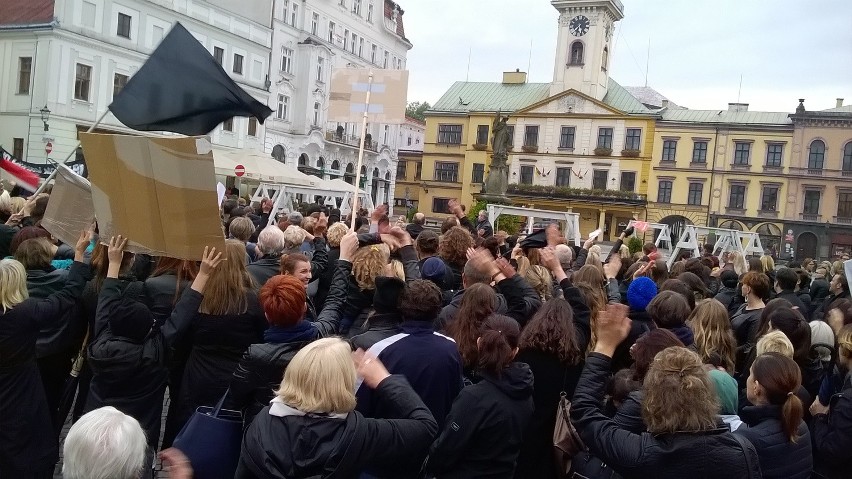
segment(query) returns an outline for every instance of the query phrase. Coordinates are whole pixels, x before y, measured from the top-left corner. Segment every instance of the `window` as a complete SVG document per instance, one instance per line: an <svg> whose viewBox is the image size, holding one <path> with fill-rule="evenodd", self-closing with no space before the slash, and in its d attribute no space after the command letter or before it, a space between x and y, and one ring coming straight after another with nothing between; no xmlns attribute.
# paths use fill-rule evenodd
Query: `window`
<svg viewBox="0 0 852 479"><path fill-rule="evenodd" d="M412 144L412 137L410 136L408 136L407 141L407 146L411 146Z"/></svg>
<svg viewBox="0 0 852 479"><path fill-rule="evenodd" d="M637 128L626 128L625 149L638 150L640 149L641 129Z"/></svg>
<svg viewBox="0 0 852 479"><path fill-rule="evenodd" d="M256 137L257 135L257 129L258 123L256 118L251 116L248 120L247 134L251 137Z"/></svg>
<svg viewBox="0 0 852 479"><path fill-rule="evenodd" d="M282 46L281 67L281 71L287 73L292 73L292 65L294 50L286 47Z"/></svg>
<svg viewBox="0 0 852 479"><path fill-rule="evenodd" d="M371 47L371 63L375 64L377 60L377 45L373 44Z"/></svg>
<svg viewBox="0 0 852 479"><path fill-rule="evenodd" d="M117 73L116 73L114 74L113 93L113 99L117 96L127 83L129 76Z"/></svg>
<svg viewBox="0 0 852 479"><path fill-rule="evenodd" d="M222 123L222 127L223 131L233 132L234 125L233 122L233 118L229 118Z"/></svg>
<svg viewBox="0 0 852 479"><path fill-rule="evenodd" d="M360 16L361 14L361 0L353 0L353 2L352 13L353 13Z"/></svg>
<svg viewBox="0 0 852 479"><path fill-rule="evenodd" d="M621 180L620 187L621 191L634 192L635 188L636 172L621 172Z"/></svg>
<svg viewBox="0 0 852 479"><path fill-rule="evenodd" d="M815 140L811 142L809 149L808 164L808 169L816 170L820 170L824 167L825 147L825 143L821 140Z"/></svg>
<svg viewBox="0 0 852 479"><path fill-rule="evenodd" d="M852 172L852 142L850 142L845 145L843 152L842 164L842 168L843 172Z"/></svg>
<svg viewBox="0 0 852 479"><path fill-rule="evenodd" d="M363 58L364 40L363 38L359 38L358 55Z"/></svg>
<svg viewBox="0 0 852 479"><path fill-rule="evenodd" d="M383 64L383 68L386 69L388 68L389 58L389 52L385 50L384 55Z"/></svg>
<svg viewBox="0 0 852 479"><path fill-rule="evenodd" d="M234 73L242 75L243 73L243 56L239 54L234 54L233 65L232 71Z"/></svg>
<svg viewBox="0 0 852 479"><path fill-rule="evenodd" d="M320 56L317 61L316 78L316 80L322 82L324 77L323 73L324 63L324 58Z"/></svg>
<svg viewBox="0 0 852 479"><path fill-rule="evenodd" d="M783 144L772 143L767 145L767 149L766 162L765 166L770 167L781 167L782 163L783 149Z"/></svg>
<svg viewBox="0 0 852 479"><path fill-rule="evenodd" d="M316 35L317 35L318 30L319 16L319 14L315 12L312 14L311 29L311 34Z"/></svg>
<svg viewBox="0 0 852 479"><path fill-rule="evenodd" d="M571 167L557 167L556 172L555 186L564 187L570 187Z"/></svg>
<svg viewBox="0 0 852 479"><path fill-rule="evenodd" d="M735 142L734 161L734 165L742 166L745 165L745 166L749 165L750 155L751 143L745 142Z"/></svg>
<svg viewBox="0 0 852 479"><path fill-rule="evenodd" d="M475 163L473 165L471 183L484 183L484 172L485 164Z"/></svg>
<svg viewBox="0 0 852 479"><path fill-rule="evenodd" d="M841 191L838 196L838 205L837 216L840 218L852 218L852 192L845 192Z"/></svg>
<svg viewBox="0 0 852 479"><path fill-rule="evenodd" d="M520 168L520 184L531 185L533 182L534 170L533 166L526 165L522 165Z"/></svg>
<svg viewBox="0 0 852 479"><path fill-rule="evenodd" d="M407 163L405 160L399 160L397 165L397 169L396 176L397 180L405 180L406 177Z"/></svg>
<svg viewBox="0 0 852 479"><path fill-rule="evenodd" d="M663 148L661 161L666 162L674 162L676 158L676 154L677 140L664 140L663 144Z"/></svg>
<svg viewBox="0 0 852 479"><path fill-rule="evenodd" d="M32 68L32 57L19 57L18 80L18 84L17 93L26 95L30 93L31 76Z"/></svg>
<svg viewBox="0 0 852 479"><path fill-rule="evenodd" d="M614 128L610 128L599 128L598 131L597 147L607 148L612 149L613 129Z"/></svg>
<svg viewBox="0 0 852 479"><path fill-rule="evenodd" d="M570 149L574 148L575 132L575 127L571 126L563 126L561 127L559 148L563 148Z"/></svg>
<svg viewBox="0 0 852 479"><path fill-rule="evenodd" d="M489 131L489 125L478 125L477 130L476 143L480 145L485 145L488 143Z"/></svg>
<svg viewBox="0 0 852 479"><path fill-rule="evenodd" d="M745 201L746 186L738 184L732 184L730 187L729 197L728 208L735 209L744 209Z"/></svg>
<svg viewBox="0 0 852 479"><path fill-rule="evenodd" d="M328 42L330 43L334 43L335 30L336 26L335 22L330 21L328 25Z"/></svg>
<svg viewBox="0 0 852 479"><path fill-rule="evenodd" d="M602 190L606 190L607 188L609 170L593 170L592 189Z"/></svg>
<svg viewBox="0 0 852 479"><path fill-rule="evenodd" d="M821 196L821 192L817 190L806 190L804 197L803 214L808 215L819 215L819 209Z"/></svg>
<svg viewBox="0 0 852 479"><path fill-rule="evenodd" d="M388 145L389 143L389 125L384 125L384 139L383 143L384 145Z"/></svg>
<svg viewBox="0 0 852 479"><path fill-rule="evenodd" d="M85 101L89 101L90 97L92 67L87 65L80 64L76 64L74 99Z"/></svg>
<svg viewBox="0 0 852 479"><path fill-rule="evenodd" d="M290 25L294 26L295 27L297 26L298 10L298 6L294 0L291 9Z"/></svg>
<svg viewBox="0 0 852 479"><path fill-rule="evenodd" d="M351 48L351 52L354 54L356 51L357 40L357 36L358 35L353 32L351 35L351 45L350 43Z"/></svg>
<svg viewBox="0 0 852 479"><path fill-rule="evenodd" d="M661 180L659 183L657 202L660 203L670 203L671 201L673 182L670 180Z"/></svg>
<svg viewBox="0 0 852 479"><path fill-rule="evenodd" d="M777 212L777 207L779 191L779 187L774 185L767 185L763 187L761 197L761 206L760 211L767 212Z"/></svg>
<svg viewBox="0 0 852 479"><path fill-rule="evenodd" d="M438 129L438 133L437 144L461 144L462 130L462 124L439 124Z"/></svg>
<svg viewBox="0 0 852 479"><path fill-rule="evenodd" d="M24 138L13 138L13 150L12 154L19 160L23 160L24 152Z"/></svg>
<svg viewBox="0 0 852 479"><path fill-rule="evenodd" d="M454 162L435 162L434 181L451 182L453 183L458 182L458 163Z"/></svg>
<svg viewBox="0 0 852 479"><path fill-rule="evenodd" d="M284 95L279 93L278 98L277 118L279 119L286 120L288 117L289 99L290 100L289 96Z"/></svg>
<svg viewBox="0 0 852 479"><path fill-rule="evenodd" d="M570 54L569 65L583 65L584 48L582 42L578 40L574 42L571 46L570 50Z"/></svg>
<svg viewBox="0 0 852 479"><path fill-rule="evenodd" d="M343 42L343 48L344 50L348 50L349 46L349 39L350 33L348 29L344 29Z"/></svg>
<svg viewBox="0 0 852 479"><path fill-rule="evenodd" d="M216 62L220 65L223 65L224 55L224 49L219 47L214 47L214 58Z"/></svg>
<svg viewBox="0 0 852 479"><path fill-rule="evenodd" d="M689 183L688 195L687 204L690 205L699 206L702 204L703 188L703 183Z"/></svg>
<svg viewBox="0 0 852 479"><path fill-rule="evenodd" d="M415 174L415 180L420 180L422 176L422 162L418 162L416 163Z"/></svg>
<svg viewBox="0 0 852 479"><path fill-rule="evenodd" d="M692 163L696 163L705 164L707 159L708 142L704 141L695 141L693 146Z"/></svg>
<svg viewBox="0 0 852 479"><path fill-rule="evenodd" d="M313 125L317 127L320 123L320 114L321 106L319 102L315 102L314 105L314 118Z"/></svg>
<svg viewBox="0 0 852 479"><path fill-rule="evenodd" d="M507 130L509 138L509 145L508 143L509 148L513 147L514 145L514 140L515 126L513 125L506 125Z"/></svg>
<svg viewBox="0 0 852 479"><path fill-rule="evenodd" d="M524 142L523 146L538 147L539 125L526 125L525 128Z"/></svg>
<svg viewBox="0 0 852 479"><path fill-rule="evenodd" d="M449 213L449 204L450 198L433 198L432 208L432 212L437 213Z"/></svg>
<svg viewBox="0 0 852 479"><path fill-rule="evenodd" d="M123 38L130 39L131 26L132 17L128 15L122 13L118 13L117 30L116 35Z"/></svg>
<svg viewBox="0 0 852 479"><path fill-rule="evenodd" d="M372 2L370 2L368 6L367 20L368 22L372 22L373 20L373 16L374 6Z"/></svg>

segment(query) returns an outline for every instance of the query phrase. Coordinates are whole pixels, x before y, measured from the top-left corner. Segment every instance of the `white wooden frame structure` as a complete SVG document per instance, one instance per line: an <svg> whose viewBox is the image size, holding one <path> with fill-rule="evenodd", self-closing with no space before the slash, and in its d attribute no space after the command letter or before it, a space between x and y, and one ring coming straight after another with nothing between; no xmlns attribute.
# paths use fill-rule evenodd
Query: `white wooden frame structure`
<svg viewBox="0 0 852 479"><path fill-rule="evenodd" d="M668 247L664 249L672 249L671 228L669 225L660 223L647 223L648 229L661 230L654 239L654 243L657 248L660 248L662 242L668 242ZM628 225L628 227L634 225L638 220L631 220ZM634 236L637 234L634 232Z"/></svg>
<svg viewBox="0 0 852 479"><path fill-rule="evenodd" d="M670 268L681 251L686 250L692 251L694 257L701 257L701 247L698 241L698 236L712 234L717 237L714 247L713 254L715 255L730 251L737 251L745 256L765 254L758 232L744 232L736 230L689 225L684 227L684 230L676 246L671 252L667 262Z"/></svg>
<svg viewBox="0 0 852 479"><path fill-rule="evenodd" d="M561 221L565 223L564 233L566 240L573 241L575 245L579 246L581 241L579 225L579 214L568 212L538 209L492 204L487 205L488 217L495 232L497 231L497 221L498 217L504 214L514 214L527 217L526 234L532 233L535 218L546 219L553 219Z"/></svg>
<svg viewBox="0 0 852 479"><path fill-rule="evenodd" d="M293 211L295 195L300 194L308 195L309 197L322 196L324 205L338 209L338 200L340 200L339 208L343 217L350 213L353 200L353 192L333 189L324 189L310 188L274 183L260 183L251 198L251 202L260 202L264 197L273 200L273 207L268 224L274 224L276 214L283 210ZM370 211L374 209L372 198L366 192L360 191L358 203Z"/></svg>

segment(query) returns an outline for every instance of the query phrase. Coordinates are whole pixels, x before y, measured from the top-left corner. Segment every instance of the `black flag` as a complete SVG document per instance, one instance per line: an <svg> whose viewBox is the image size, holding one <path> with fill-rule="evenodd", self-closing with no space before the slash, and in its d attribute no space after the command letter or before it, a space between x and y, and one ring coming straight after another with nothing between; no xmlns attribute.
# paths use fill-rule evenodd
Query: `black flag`
<svg viewBox="0 0 852 479"><path fill-rule="evenodd" d="M272 113L271 109L248 94L233 81L204 46L189 33L180 23L176 24L145 63L114 99L109 108L118 120L130 128L140 131L170 131L190 136L207 134L224 121L235 116L253 116L261 123Z"/></svg>

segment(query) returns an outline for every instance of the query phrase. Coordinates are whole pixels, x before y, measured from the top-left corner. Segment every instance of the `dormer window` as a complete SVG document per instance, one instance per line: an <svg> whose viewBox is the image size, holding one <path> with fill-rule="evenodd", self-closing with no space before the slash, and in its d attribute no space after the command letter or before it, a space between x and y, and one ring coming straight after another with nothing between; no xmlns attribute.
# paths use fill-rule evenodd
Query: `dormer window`
<svg viewBox="0 0 852 479"><path fill-rule="evenodd" d="M572 43L570 49L570 58L569 65L583 65L584 53L584 47L582 42L578 40Z"/></svg>

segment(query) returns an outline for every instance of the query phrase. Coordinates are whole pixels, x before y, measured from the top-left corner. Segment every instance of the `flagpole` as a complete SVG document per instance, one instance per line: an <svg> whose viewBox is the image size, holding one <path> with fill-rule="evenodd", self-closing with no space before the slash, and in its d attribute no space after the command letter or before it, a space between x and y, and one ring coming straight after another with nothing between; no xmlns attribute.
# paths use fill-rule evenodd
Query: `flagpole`
<svg viewBox="0 0 852 479"><path fill-rule="evenodd" d="M365 100L365 106L362 119L362 124L359 150L354 187L354 197L352 202L351 221L350 227L354 232L356 216L358 211L359 189L365 144L366 130L369 107L373 80L373 72L370 68L368 80L368 87Z"/></svg>
<svg viewBox="0 0 852 479"><path fill-rule="evenodd" d="M46 178L36 191L33 196L39 195L46 187L50 181L54 179L57 172L56 167L53 172ZM109 112L109 108L107 108L101 116L97 119L95 123L90 126L86 132L87 133L91 133L101 122ZM76 152L76 150L80 145L79 140L77 145L66 158L62 163L63 164L67 163Z"/></svg>

